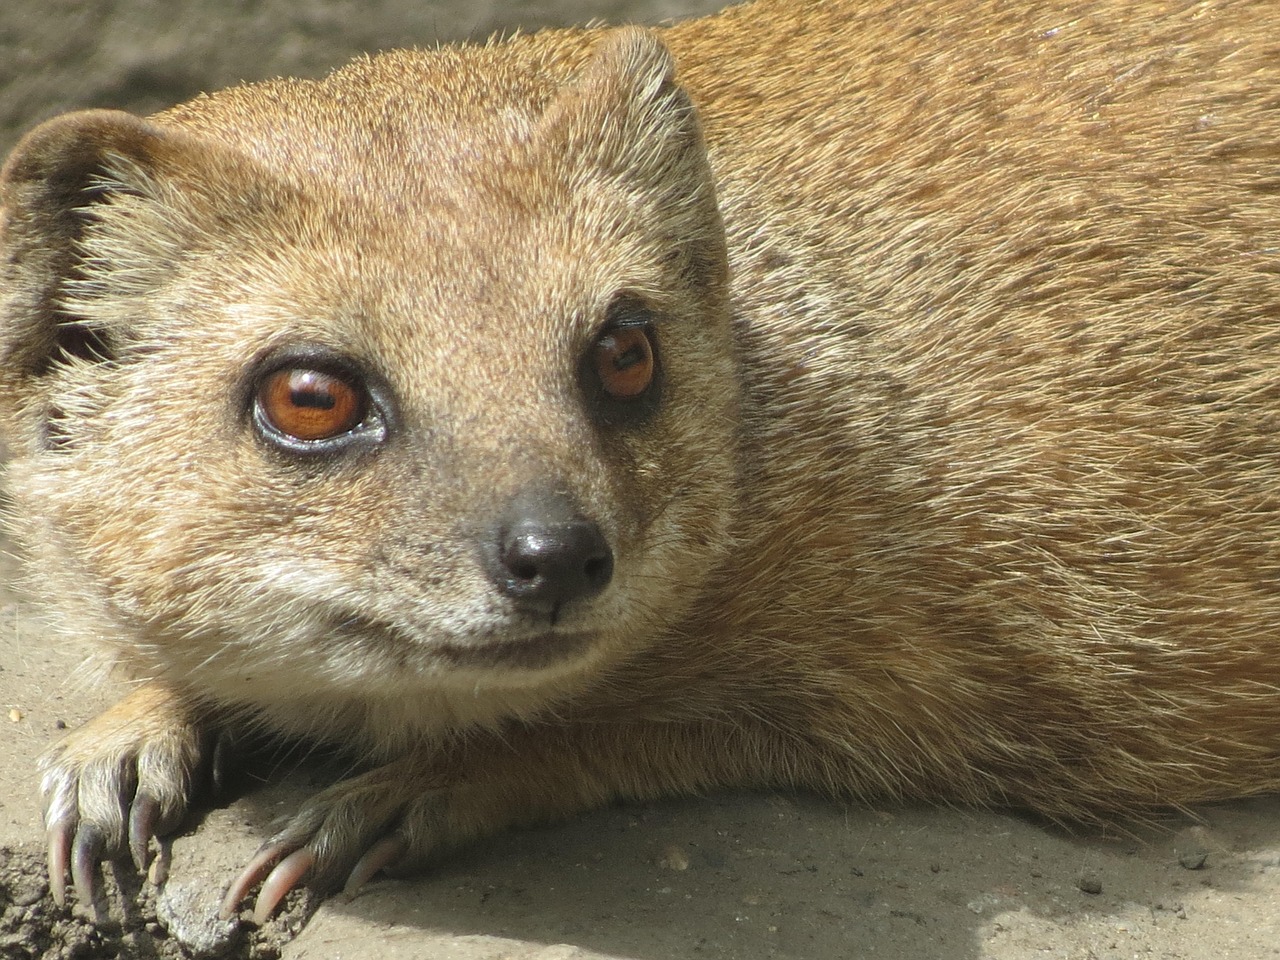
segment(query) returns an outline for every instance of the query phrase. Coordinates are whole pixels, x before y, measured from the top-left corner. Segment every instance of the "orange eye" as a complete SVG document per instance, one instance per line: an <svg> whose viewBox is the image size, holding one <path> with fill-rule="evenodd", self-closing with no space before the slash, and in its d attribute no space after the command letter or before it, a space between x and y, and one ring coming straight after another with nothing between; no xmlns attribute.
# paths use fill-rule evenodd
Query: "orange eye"
<svg viewBox="0 0 1280 960"><path fill-rule="evenodd" d="M365 417L365 399L362 391L341 377L317 370L304 368L284 368L268 376L258 388L256 402L263 420L282 435L301 441L315 441L331 439L353 430Z"/></svg>
<svg viewBox="0 0 1280 960"><path fill-rule="evenodd" d="M593 348L595 369L603 390L612 398L622 400L637 398L644 394L653 383L655 372L654 353L648 330L642 326L615 328L604 333L596 342Z"/></svg>

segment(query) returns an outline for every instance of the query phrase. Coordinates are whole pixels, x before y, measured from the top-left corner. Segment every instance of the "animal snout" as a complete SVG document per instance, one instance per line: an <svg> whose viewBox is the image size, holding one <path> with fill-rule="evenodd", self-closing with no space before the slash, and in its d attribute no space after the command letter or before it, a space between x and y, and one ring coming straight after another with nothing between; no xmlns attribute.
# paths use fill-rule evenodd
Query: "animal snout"
<svg viewBox="0 0 1280 960"><path fill-rule="evenodd" d="M567 498L557 494L535 494L516 498L499 525L489 556L490 573L495 585L523 611L556 620L564 604L597 595L609 584L613 573L613 552L598 524L583 515Z"/></svg>

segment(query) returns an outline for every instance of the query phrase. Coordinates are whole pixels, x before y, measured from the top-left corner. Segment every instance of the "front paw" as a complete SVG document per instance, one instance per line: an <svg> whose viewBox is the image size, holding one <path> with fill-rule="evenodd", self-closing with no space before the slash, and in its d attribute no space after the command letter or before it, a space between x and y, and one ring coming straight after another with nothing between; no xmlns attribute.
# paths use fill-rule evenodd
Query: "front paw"
<svg viewBox="0 0 1280 960"><path fill-rule="evenodd" d="M223 902L222 919L233 916L254 885L263 882L254 906L254 922L265 923L288 892L301 884L323 891L342 888L351 893L384 868L418 863L460 839L451 836L449 812L458 801L459 788L448 788L442 779L405 760L383 766L328 788L311 799L268 840L228 890Z"/></svg>
<svg viewBox="0 0 1280 960"><path fill-rule="evenodd" d="M198 777L210 755L205 733L182 702L166 690L150 685L140 688L111 709L70 734L40 761L44 818L47 834L50 889L57 904L65 904L68 869L81 902L93 903L99 862L121 859L127 850L140 871L147 868L152 838L162 838L177 828L187 811ZM163 871L163 860L156 865Z"/></svg>

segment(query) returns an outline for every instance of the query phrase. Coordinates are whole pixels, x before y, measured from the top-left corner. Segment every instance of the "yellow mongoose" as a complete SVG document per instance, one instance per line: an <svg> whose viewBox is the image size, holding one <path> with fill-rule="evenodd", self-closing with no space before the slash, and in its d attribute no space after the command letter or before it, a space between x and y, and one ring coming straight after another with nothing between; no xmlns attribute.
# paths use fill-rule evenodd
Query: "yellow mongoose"
<svg viewBox="0 0 1280 960"><path fill-rule="evenodd" d="M53 890L91 893L96 863L175 828L216 729L243 724L349 744L377 760L306 805L230 888L228 912L265 876L260 917L294 884L358 883L382 868L407 869L476 835L605 803L738 784L790 784L853 797L919 797L1028 806L1057 818L1125 814L1280 788L1280 46L1280 4L943 0L798 3L763 0L669 29L548 32L500 43L365 58L318 82L280 81L228 89L145 120L112 111L71 114L32 131L4 166L0 418L14 455L7 476L34 577L70 632L98 638L141 683L119 706L70 736L44 765Z"/></svg>

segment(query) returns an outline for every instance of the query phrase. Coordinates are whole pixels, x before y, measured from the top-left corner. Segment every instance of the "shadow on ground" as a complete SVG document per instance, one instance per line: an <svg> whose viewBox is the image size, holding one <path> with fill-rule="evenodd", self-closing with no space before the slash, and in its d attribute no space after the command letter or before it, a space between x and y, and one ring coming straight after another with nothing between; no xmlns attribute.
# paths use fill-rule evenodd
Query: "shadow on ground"
<svg viewBox="0 0 1280 960"><path fill-rule="evenodd" d="M924 960L1042 956L1063 957L1247 957L1271 955L1275 927L1257 919L1280 890L1275 871L1280 861L1280 800L1243 802L1202 810L1200 823L1183 818L1133 832L1073 834L1007 813L965 810L848 808L808 796L737 793L701 799L605 809L567 824L502 834L452 857L420 880L375 882L354 898L329 900L285 956L336 956L375 932L390 956L413 956L418 949L461 958L603 956L658 960L673 958L825 958L869 956Z"/></svg>

